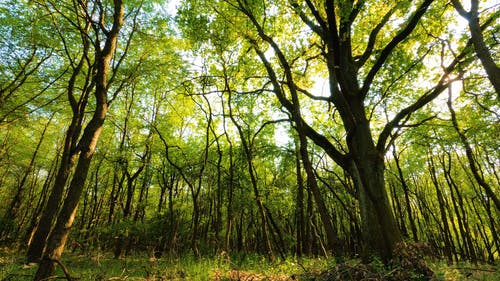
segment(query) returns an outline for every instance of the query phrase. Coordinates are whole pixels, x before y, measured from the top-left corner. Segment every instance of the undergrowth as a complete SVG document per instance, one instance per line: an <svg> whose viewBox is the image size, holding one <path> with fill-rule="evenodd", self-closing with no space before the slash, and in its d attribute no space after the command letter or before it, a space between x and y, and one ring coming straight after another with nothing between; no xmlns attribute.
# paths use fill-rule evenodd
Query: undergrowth
<svg viewBox="0 0 500 281"><path fill-rule="evenodd" d="M433 272L431 279L421 279L417 272L406 269L400 273L403 267L396 264L385 266L381 263L376 261L367 265L362 264L359 260L350 260L343 263L335 263L332 259L316 258L308 258L300 259L292 258L271 262L264 257L256 255L248 255L236 257L230 257L224 252L214 257L198 258L191 256L185 256L181 258L171 258L165 257L158 259L138 254L121 259L113 259L112 255L107 253L93 252L84 254L70 253L65 253L61 262L66 266L74 280L83 281L106 280L110 281L133 280L155 281L164 280L187 280L200 281L205 280L226 281L239 280L266 281L278 281L301 280L307 281L366 280L401 280L396 274L404 274L406 280L459 281L471 280L494 281L500 280L499 266L481 265L475 265L468 263L449 265L442 261L432 262L427 260L426 264ZM25 254L4 248L0 250L0 281L16 281L31 280L38 266L25 264ZM63 272L58 267L56 274L59 280L65 280Z"/></svg>

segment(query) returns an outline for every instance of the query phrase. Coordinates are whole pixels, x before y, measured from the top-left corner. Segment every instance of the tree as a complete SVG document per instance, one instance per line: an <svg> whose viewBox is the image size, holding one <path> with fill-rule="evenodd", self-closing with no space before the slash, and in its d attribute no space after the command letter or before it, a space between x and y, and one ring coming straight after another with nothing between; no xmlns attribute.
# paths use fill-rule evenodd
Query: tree
<svg viewBox="0 0 500 281"><path fill-rule="evenodd" d="M95 60L95 73L92 79L92 88L94 88L95 108L91 119L85 128L76 148L79 154L77 165L60 212L57 218L56 223L47 241L47 245L34 280L45 280L53 275L55 267L61 256L69 234L69 230L74 220L80 197L83 190L90 165L108 110L108 103L109 75L111 71L111 61L115 54L120 30L124 22L125 4L120 0L114 0L113 5L113 11L110 18L112 22L110 28L105 26L106 21L104 8L100 2L86 4L82 3L75 3L76 7L75 12L85 19L83 27L79 25L84 46L89 47L88 33L91 27L95 31L93 44ZM92 12L97 11L101 21L94 22ZM76 101L70 96L71 107L77 107ZM93 9L89 4L96 5L97 10ZM42 221L41 224L46 223L50 225L52 223Z"/></svg>
<svg viewBox="0 0 500 281"><path fill-rule="evenodd" d="M0 20L0 59L1 63L0 68L0 126L4 126L6 122L14 122L26 114L33 113L37 108L42 108L56 100L58 96L47 98L47 93L50 89L65 73L65 69L56 67L52 70L48 70L47 66L51 65L51 60L56 56L53 51L57 48L57 44L52 44L50 38L53 33L41 31L49 24L46 16L36 9L32 9L30 4L17 1L1 1L0 6L0 12L3 16Z"/></svg>
<svg viewBox="0 0 500 281"><path fill-rule="evenodd" d="M486 72L488 78L496 91L498 99L500 100L500 68L495 61L490 51L490 49L487 45L483 33L484 26L488 26L490 22L496 22L500 15L498 11L494 13L487 20L483 27L480 22L479 13L479 0L470 0L470 11L466 11L460 0L452 0L453 6L462 17L467 20L469 26L472 42L477 56L480 60Z"/></svg>
<svg viewBox="0 0 500 281"><path fill-rule="evenodd" d="M91 68L88 58L90 41L86 36L90 29L90 21L79 26L82 40L80 54L75 54L71 48L77 48L68 44L69 38L64 37L55 19L53 19L59 38L63 43L63 51L66 55L72 71L68 80L67 85L66 93L71 106L72 114L71 122L67 129L64 141L62 154L55 181L49 196L46 206L43 211L37 227L34 229L33 237L28 247L27 256L28 262L38 262L42 256L53 221L58 212L66 183L74 165L77 157L77 145L79 136L80 136L89 95L93 87L91 84L91 71L86 68ZM80 81L82 84L80 93L76 90ZM80 75L84 75L86 79L80 80L76 80ZM51 2L42 8L51 9Z"/></svg>
<svg viewBox="0 0 500 281"><path fill-rule="evenodd" d="M321 255L341 260L361 256L368 262L375 255L388 262L398 242L430 245L432 252L452 262L463 260L495 262L500 248L498 210L500 116L496 92L489 81L470 28L459 14L476 15L487 53L494 60L498 53L495 33L499 13L483 4L469 8L465 0L452 4L443 0L391 1L248 0L184 1L176 12L177 27L163 1L72 0L56 1L4 1L0 5L0 72L0 88L5 101L0 107L0 202L0 227L1 243L22 245L30 239L29 260L41 261L38 276L48 276L58 262L63 267L62 249L115 252L117 257L147 251L154 259L164 254L173 259L186 255L231 257L260 253L272 260L278 257Z"/></svg>
<svg viewBox="0 0 500 281"><path fill-rule="evenodd" d="M387 120L384 126L371 112L376 112L378 104L395 97L397 91L394 85L385 86L382 82L386 77L394 84L401 80L425 59L426 54L419 50L417 58L411 58L410 49L417 39L422 43L432 44L438 34L429 36L424 28L416 29L426 16L432 18L434 11L429 12L429 8L434 1L428 0L417 3L406 1L383 7L367 1L352 2L348 1L306 1L302 3L291 1L285 6L272 1L252 2L235 0L225 2L224 9L214 8L227 19L239 15L238 20L225 22L240 34L256 52L264 68L273 91L281 106L294 116L293 120L297 127L303 127L304 132L315 144L319 146L340 166L349 173L355 183L361 210L363 239L365 258L372 254L378 255L385 261L390 260L395 244L402 240L389 205L385 189L384 174L384 156L394 138L393 131L410 120L413 114L437 97L450 84L450 75L466 54L462 53L448 64L438 78L434 77L435 85L429 89L421 89L412 93L412 98L406 99L405 103L392 107L392 118ZM334 106L332 126L341 126L345 132L342 140L329 139L325 134L301 116L293 113L299 109L304 112L304 107L297 102L299 94L301 99L309 98L311 102L324 102L327 108ZM329 84L329 93L325 96L314 95L305 88L301 78L323 75L327 77ZM399 57L401 71L399 79L388 71ZM307 28L312 35L291 36ZM308 72L313 64L321 73ZM238 26L251 26L247 31L240 30ZM287 18L288 28L279 18ZM402 22L396 25L391 22L397 18ZM377 89L384 88L385 94L381 95ZM430 19L425 21L425 25L432 25ZM372 25L374 29L367 29L366 25Z"/></svg>
<svg viewBox="0 0 500 281"><path fill-rule="evenodd" d="M9 224L13 224L15 219L19 214L19 210L21 206L24 195L26 193L28 177L32 174L35 167L35 161L39 152L46 133L49 126L53 119L54 115L52 115L44 127L39 140L37 144L34 152L31 158L28 166L18 185L14 196L9 204L9 206L4 215L2 219L5 223ZM4 239L3 235L10 235L18 233L9 233L4 229L0 229L0 239ZM19 225L18 232L20 228Z"/></svg>
<svg viewBox="0 0 500 281"><path fill-rule="evenodd" d="M494 191L494 189L488 183L481 174L480 169L476 160L473 152L472 147L467 137L457 121L457 116L453 106L451 85L448 91L449 95L447 105L451 115L451 119L453 127L459 136L462 143L465 149L466 154L469 165L474 178L477 182L484 190L487 196L490 197L494 205L500 214L500 200Z"/></svg>

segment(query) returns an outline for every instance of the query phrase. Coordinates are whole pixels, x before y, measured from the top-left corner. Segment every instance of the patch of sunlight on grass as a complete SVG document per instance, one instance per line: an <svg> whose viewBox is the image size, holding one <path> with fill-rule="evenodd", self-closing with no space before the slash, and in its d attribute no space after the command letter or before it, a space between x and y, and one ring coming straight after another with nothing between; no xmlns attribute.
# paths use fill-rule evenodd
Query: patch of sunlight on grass
<svg viewBox="0 0 500 281"><path fill-rule="evenodd" d="M442 261L429 265L433 270L435 274L434 281L464 281L468 280L491 281L496 281L500 280L500 265L492 266L494 265L478 264L473 264L466 262L460 262L455 264L449 265Z"/></svg>

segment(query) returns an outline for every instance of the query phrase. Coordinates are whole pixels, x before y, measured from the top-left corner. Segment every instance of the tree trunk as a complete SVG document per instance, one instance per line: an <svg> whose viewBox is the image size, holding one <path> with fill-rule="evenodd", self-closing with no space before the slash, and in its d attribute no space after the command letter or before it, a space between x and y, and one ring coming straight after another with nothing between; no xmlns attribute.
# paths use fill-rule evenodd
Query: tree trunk
<svg viewBox="0 0 500 281"><path fill-rule="evenodd" d="M384 173L383 160L377 155L364 159L358 158L359 164L353 163L350 170L353 180L358 187L358 191L360 204L361 224L363 244L363 259L367 262L371 257L371 255L378 255L384 262L388 262L392 256L394 247L401 239L400 234L390 207L385 189L383 173Z"/></svg>
<svg viewBox="0 0 500 281"><path fill-rule="evenodd" d="M24 236L23 242L24 240L28 246L30 245L34 234L37 228L38 217L39 218L41 214L49 192L49 190L52 185L52 181L54 180L57 169L59 165L59 157L57 156L59 153L56 153L56 155L53 160L53 161L43 185L42 190L36 203L33 207L33 212L31 220L27 230ZM57 152L61 150L57 149Z"/></svg>
<svg viewBox="0 0 500 281"><path fill-rule="evenodd" d="M495 90L497 94L497 97L500 101L500 67L496 64L494 59L490 53L490 49L486 44L483 35L481 24L480 24L478 11L479 7L479 0L471 0L471 9L469 12L465 11L462 5L459 0L451 0L455 8L459 13L463 17L468 21L471 37L472 42L477 56L480 60L485 70L487 75Z"/></svg>
<svg viewBox="0 0 500 281"><path fill-rule="evenodd" d="M496 208L498 213L500 214L500 200L499 198L493 189L486 181L480 172L480 167L479 163L476 163L475 157L473 152L472 147L467 137L464 132L460 127L457 120L455 112L452 105L452 91L450 86L448 90L449 94L447 104L448 108L450 112L453 126L455 130L459 136L462 143L465 149L470 169L474 177L477 182L484 190L487 196L489 196L493 202ZM499 94L500 97L500 91Z"/></svg>
<svg viewBox="0 0 500 281"><path fill-rule="evenodd" d="M306 241L304 240L305 236L305 229L304 206L304 186L301 167L300 154L297 141L295 139L296 172L297 184L297 190L295 212L296 242L296 256L301 257L304 251Z"/></svg>
<svg viewBox="0 0 500 281"><path fill-rule="evenodd" d="M442 228L444 230L442 234L444 242L444 252L450 264L453 260L452 254L455 250L451 233L448 223L449 219L446 210L446 202L444 201L437 177L434 163L432 158L433 156L429 154L429 164L430 174L433 184L435 188L436 194L438 200L438 204L440 212Z"/></svg>
<svg viewBox="0 0 500 281"><path fill-rule="evenodd" d="M57 175L53 187L41 216L39 222L33 235L27 251L27 263L38 262L41 258L46 245L47 238L51 229L53 221L56 216L59 209L60 203L64 193L64 188L72 168L76 159L76 155L69 155L70 153L65 148Z"/></svg>
<svg viewBox="0 0 500 281"><path fill-rule="evenodd" d="M399 157L396 152L396 148L394 144L393 147L393 155L401 184L404 192L406 209L410 226L410 228L412 232L413 239L416 243L418 240L418 238L416 225L413 217L412 210L410 202L409 193L409 188L404 176L402 169L399 162Z"/></svg>
<svg viewBox="0 0 500 281"><path fill-rule="evenodd" d="M60 206L66 184L77 159L77 145L81 132L85 111L92 86L91 80L89 76L92 71L92 66L87 66L91 69L86 74L85 84L79 86L83 89L77 102L75 95L75 91L77 78L81 73L87 62L86 58L88 57L90 41L86 36L91 28L90 21L87 21L85 27L79 31L82 35L82 54L77 65L72 65L73 71L68 82L67 91L68 98L72 111L72 119L65 135L64 144L60 164L52 190L36 229L27 250L27 256L28 262L38 262L42 256L51 228Z"/></svg>
<svg viewBox="0 0 500 281"><path fill-rule="evenodd" d="M312 164L309 158L309 154L307 150L307 139L305 135L299 133L299 150L301 155L301 159L307 176L307 185L310 189L314 198L320 217L322 223L325 230L327 241L327 251L331 253L336 254L338 250L337 248L338 244L338 240L336 232L327 208L320 191L313 169Z"/></svg>
<svg viewBox="0 0 500 281"><path fill-rule="evenodd" d="M389 203L385 188L384 171L384 154L375 147L371 133L368 121L365 116L364 107L359 99L349 100L352 115L352 119L346 117L344 122L347 124L347 144L352 158L347 169L351 176L357 191L360 204L361 222L361 226L363 237L363 260L368 261L372 255L376 255L380 257L384 263L388 262L391 258L395 245L402 239Z"/></svg>
<svg viewBox="0 0 500 281"><path fill-rule="evenodd" d="M113 24L111 30L106 31L106 40L102 50L97 44L95 54L97 72L95 75L95 90L94 94L96 101L96 106L92 118L87 125L80 140L78 148L80 153L76 169L61 210L47 243L47 248L44 253L36 274L34 280L37 281L46 280L53 275L57 261L60 260L63 251L77 210L79 199L84 188L91 161L107 114L108 108L107 94L108 86L107 76L110 71L110 62L114 54L120 28L123 24L124 10L124 3L120 0L114 0Z"/></svg>
<svg viewBox="0 0 500 281"><path fill-rule="evenodd" d="M75 217L80 197L85 185L85 182L97 141L101 132L103 123L107 110L107 104L102 104L92 120L86 128L82 137L83 145L76 169L60 213L57 219L56 224L48 239L47 248L45 251L34 280L36 281L45 280L53 275L55 269L56 263L60 258L64 249L69 232Z"/></svg>
<svg viewBox="0 0 500 281"><path fill-rule="evenodd" d="M229 145L229 168L227 194L226 217L225 244L225 249L227 254L230 254L231 246L231 236L233 223L235 219L233 212L233 204L234 184L235 180L234 177L235 165L233 157L233 145L226 128L224 132Z"/></svg>

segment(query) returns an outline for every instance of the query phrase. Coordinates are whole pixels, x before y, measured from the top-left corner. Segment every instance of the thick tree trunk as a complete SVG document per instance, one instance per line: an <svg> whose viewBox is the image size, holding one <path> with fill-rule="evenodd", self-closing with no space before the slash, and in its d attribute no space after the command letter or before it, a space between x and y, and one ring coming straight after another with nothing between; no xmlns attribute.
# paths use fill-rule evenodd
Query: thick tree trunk
<svg viewBox="0 0 500 281"><path fill-rule="evenodd" d="M397 228L393 214L390 208L384 183L384 169L383 160L377 155L367 158L358 158L358 163L353 162L350 169L350 173L357 188L360 203L361 223L361 230L363 241L363 259L368 260L374 255L379 256L385 263L391 259L394 247L401 239L400 233Z"/></svg>
<svg viewBox="0 0 500 281"><path fill-rule="evenodd" d="M363 239L363 258L366 262L373 256L379 256L385 264L392 258L393 251L396 244L400 242L402 238L390 206L385 186L384 169L384 152L376 149L370 129L369 121L366 119L364 107L362 100L358 98L352 98L347 100L340 96L339 100L343 99L348 103L347 108L339 106L347 131L347 143L351 160L349 162L347 169L351 176L355 185L360 205L361 223L361 227Z"/></svg>

